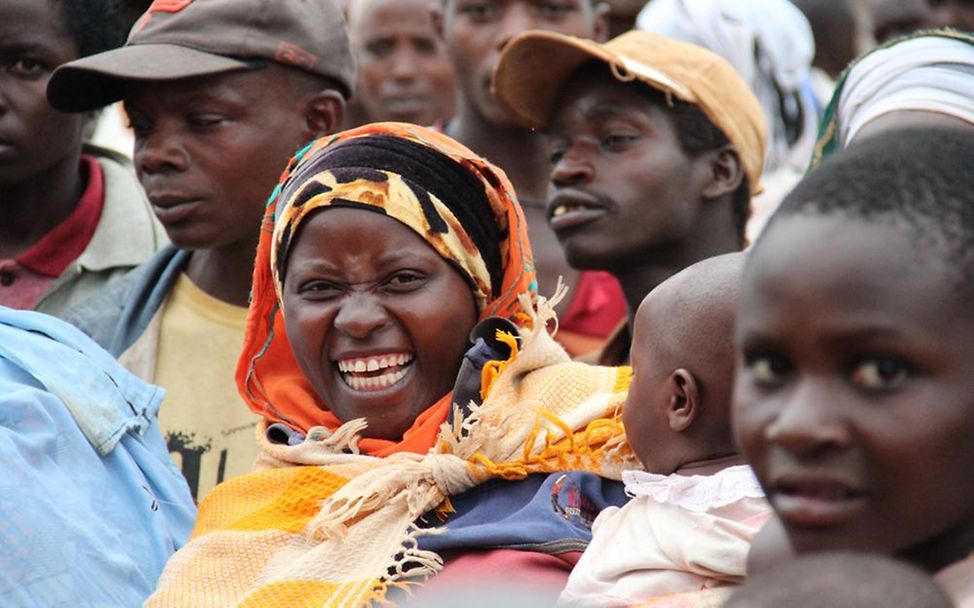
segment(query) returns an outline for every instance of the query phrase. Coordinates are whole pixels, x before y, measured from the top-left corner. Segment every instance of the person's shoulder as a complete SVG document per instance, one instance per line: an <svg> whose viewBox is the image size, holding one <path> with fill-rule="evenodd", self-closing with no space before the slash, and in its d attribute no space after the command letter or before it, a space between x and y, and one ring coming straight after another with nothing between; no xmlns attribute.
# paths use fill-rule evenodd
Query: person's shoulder
<svg viewBox="0 0 974 608"><path fill-rule="evenodd" d="M115 356L120 355L141 333L165 299L189 257L189 252L169 245L156 252L146 263L134 268L117 280L113 281L64 316L65 320L78 328Z"/></svg>

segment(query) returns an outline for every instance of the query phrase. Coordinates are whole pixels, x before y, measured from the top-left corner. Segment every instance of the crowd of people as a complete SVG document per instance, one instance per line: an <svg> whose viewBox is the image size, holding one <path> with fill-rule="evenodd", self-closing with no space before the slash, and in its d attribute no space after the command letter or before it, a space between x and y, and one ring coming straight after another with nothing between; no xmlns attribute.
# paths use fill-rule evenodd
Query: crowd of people
<svg viewBox="0 0 974 608"><path fill-rule="evenodd" d="M4 0L0 6L0 328L0 606L508 606L715 608L889 606L974 608L974 317L968 318L974 271L974 2L951 0Z"/></svg>

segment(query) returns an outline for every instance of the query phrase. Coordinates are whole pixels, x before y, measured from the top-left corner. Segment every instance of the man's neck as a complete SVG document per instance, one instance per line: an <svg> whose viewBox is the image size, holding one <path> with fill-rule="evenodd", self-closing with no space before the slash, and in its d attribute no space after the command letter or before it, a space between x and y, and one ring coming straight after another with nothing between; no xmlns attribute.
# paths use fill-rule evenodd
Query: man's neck
<svg viewBox="0 0 974 608"><path fill-rule="evenodd" d="M733 228L729 213L719 213L703 218L692 234L687 236L682 244L676 244L664 253L645 253L631 257L615 267L606 269L618 279L625 295L629 312L630 327L639 305L648 293L668 278L695 263L718 255L740 251L740 241ZM730 206L731 202L713 204Z"/></svg>
<svg viewBox="0 0 974 608"><path fill-rule="evenodd" d="M498 125L488 121L477 112L465 104L461 103L456 115L446 126L445 133L502 168L508 176L514 186L519 198L546 200L550 170L544 138L532 130L512 126Z"/></svg>
<svg viewBox="0 0 974 608"><path fill-rule="evenodd" d="M0 188L0 205L5 216L0 224L0 258L13 258L27 250L45 235L66 219L75 208L84 191L85 184L80 175L80 151L67 157L52 167L24 182Z"/></svg>
<svg viewBox="0 0 974 608"><path fill-rule="evenodd" d="M192 282L209 295L229 304L244 307L248 305L252 283L254 262L257 243L256 238L217 249L203 249L193 251L186 268L186 272Z"/></svg>

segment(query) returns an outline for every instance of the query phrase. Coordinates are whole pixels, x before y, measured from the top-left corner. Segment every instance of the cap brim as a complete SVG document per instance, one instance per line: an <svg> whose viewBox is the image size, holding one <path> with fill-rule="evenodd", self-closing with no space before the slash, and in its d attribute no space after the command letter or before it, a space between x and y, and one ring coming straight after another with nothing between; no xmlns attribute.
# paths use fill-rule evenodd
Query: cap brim
<svg viewBox="0 0 974 608"><path fill-rule="evenodd" d="M499 103L518 123L531 128L545 127L564 81L581 65L593 59L602 61L654 87L682 98L689 94L683 87L652 67L637 64L591 40L545 31L532 31L517 35L505 48L494 72L493 89Z"/></svg>
<svg viewBox="0 0 974 608"><path fill-rule="evenodd" d="M209 53L186 47L167 44L141 44L122 47L73 61L58 67L52 75L47 86L47 98L52 107L62 112L79 112L97 109L122 99L125 81L165 81L246 69L252 69L256 66L251 62Z"/></svg>

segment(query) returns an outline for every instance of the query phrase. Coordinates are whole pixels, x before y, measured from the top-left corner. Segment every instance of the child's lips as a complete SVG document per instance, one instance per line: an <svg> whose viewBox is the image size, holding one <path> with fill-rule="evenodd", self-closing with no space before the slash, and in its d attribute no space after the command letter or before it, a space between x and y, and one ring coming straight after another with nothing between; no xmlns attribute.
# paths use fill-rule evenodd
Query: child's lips
<svg viewBox="0 0 974 608"><path fill-rule="evenodd" d="M844 524L856 518L867 505L867 494L856 486L835 479L821 478L786 478L772 485L768 497L778 515L786 525L804 528L828 528Z"/></svg>

